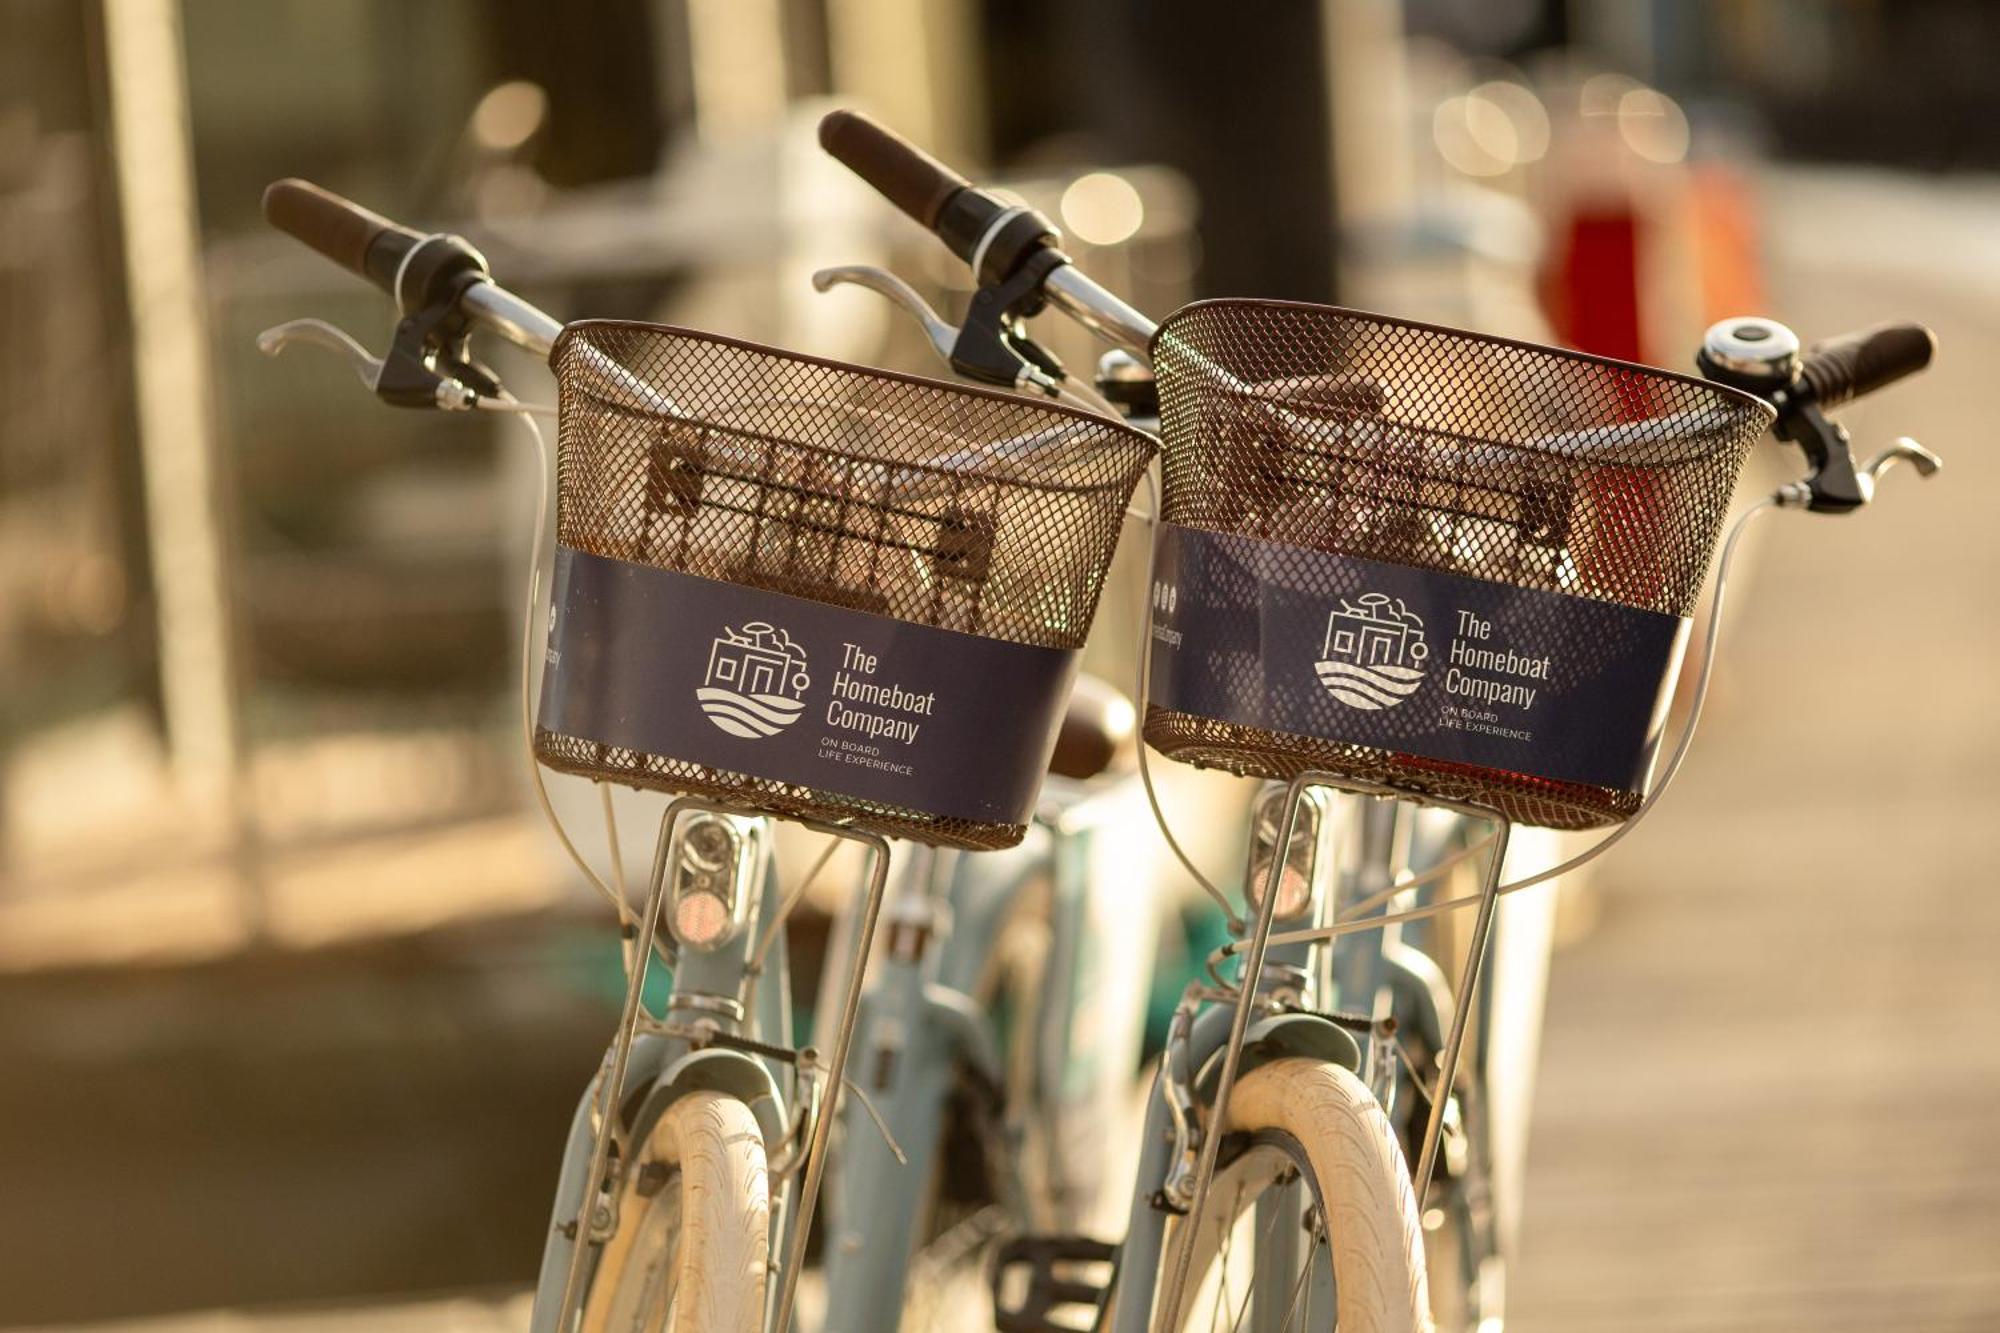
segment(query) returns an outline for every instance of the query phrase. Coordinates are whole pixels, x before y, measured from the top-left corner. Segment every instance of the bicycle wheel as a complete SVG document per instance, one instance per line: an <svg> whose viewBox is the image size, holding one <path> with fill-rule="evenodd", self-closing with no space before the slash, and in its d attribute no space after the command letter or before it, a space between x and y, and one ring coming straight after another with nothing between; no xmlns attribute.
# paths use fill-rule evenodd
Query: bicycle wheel
<svg viewBox="0 0 2000 1333"><path fill-rule="evenodd" d="M1224 1153L1201 1218L1195 1220L1189 1296L1182 1308L1182 1330L1218 1333L1244 1328L1382 1333L1428 1333L1432 1328L1419 1220L1406 1164L1388 1119L1362 1082L1344 1068L1306 1059L1283 1059L1245 1073L1232 1094Z"/></svg>
<svg viewBox="0 0 2000 1333"><path fill-rule="evenodd" d="M762 1133L750 1109L738 1100L715 1092L699 1091L675 1101L658 1120L624 1179L618 1228L602 1249L582 1310L582 1333L755 1333L763 1327L769 1271L769 1190Z"/></svg>

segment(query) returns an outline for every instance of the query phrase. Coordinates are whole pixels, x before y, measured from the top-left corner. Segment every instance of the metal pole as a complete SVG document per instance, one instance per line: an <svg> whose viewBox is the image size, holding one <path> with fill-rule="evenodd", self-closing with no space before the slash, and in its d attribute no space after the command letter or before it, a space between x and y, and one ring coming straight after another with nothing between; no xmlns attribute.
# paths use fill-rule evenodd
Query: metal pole
<svg viewBox="0 0 2000 1333"><path fill-rule="evenodd" d="M841 835L867 844L871 850L871 871L863 918L854 950L835 1042L830 1058L827 1096L813 1126L791 1245L780 1276L780 1294L777 1308L776 1333L789 1333L797 1287L803 1265L832 1129L843 1088L844 1072L854 1031L867 962L884 893L889 861L888 845L882 837L838 829Z"/></svg>
<svg viewBox="0 0 2000 1333"><path fill-rule="evenodd" d="M1511 820L1496 816L1494 843L1485 875L1473 931L1461 977L1453 1019L1432 1092L1430 1109L1415 1181L1420 1216L1425 1203L1439 1148L1446 1103L1454 1085L1471 1009L1475 1003L1493 921L1495 916L1504 860L1511 831Z"/></svg>

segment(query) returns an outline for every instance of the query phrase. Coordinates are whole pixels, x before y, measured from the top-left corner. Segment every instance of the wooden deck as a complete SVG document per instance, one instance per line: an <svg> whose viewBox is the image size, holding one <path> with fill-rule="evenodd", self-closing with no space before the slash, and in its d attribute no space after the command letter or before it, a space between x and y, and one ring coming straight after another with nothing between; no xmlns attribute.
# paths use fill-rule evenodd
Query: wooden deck
<svg viewBox="0 0 2000 1333"><path fill-rule="evenodd" d="M1807 337L1899 316L1921 317L1939 332L1942 354L1931 374L1848 414L1858 445L1870 452L1893 433L1911 433L1948 460L1932 482L1892 473L1876 510L1842 520L1779 513L1766 519L1754 579L1735 609L1709 725L1671 798L1599 871L1603 918L1594 934L1555 960L1510 1332L2000 1329L2000 908L1992 867L2000 784L2000 713L1993 692L2000 641L2000 443L1991 424L2000 383L2000 188L1810 177L1777 209L1772 234L1783 246L1773 305Z"/></svg>

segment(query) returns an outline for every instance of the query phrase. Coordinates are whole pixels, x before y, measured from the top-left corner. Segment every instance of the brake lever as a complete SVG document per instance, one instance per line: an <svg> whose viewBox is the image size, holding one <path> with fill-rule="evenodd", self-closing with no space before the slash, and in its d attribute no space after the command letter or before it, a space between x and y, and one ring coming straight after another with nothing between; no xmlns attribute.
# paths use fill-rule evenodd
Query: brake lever
<svg viewBox="0 0 2000 1333"><path fill-rule="evenodd" d="M1942 459L1909 437L1899 437L1865 464L1852 468L1851 481L1853 500L1842 506L1843 510L1866 506L1875 498L1879 478L1898 462L1908 462L1916 469L1920 478L1928 478L1937 474L1943 467ZM1821 498L1815 487L1820 478L1816 476L1781 487L1775 497L1785 507L1813 507Z"/></svg>
<svg viewBox="0 0 2000 1333"><path fill-rule="evenodd" d="M900 306L918 320L935 353L949 365L959 331L934 311L920 295L902 279L878 267L865 265L846 265L819 270L812 275L812 284L817 291L824 293L843 283L856 285L876 292Z"/></svg>
<svg viewBox="0 0 2000 1333"><path fill-rule="evenodd" d="M340 328L318 318L303 318L289 321L262 331L256 339L259 352L268 357L278 357L292 342L322 347L346 358L364 385L373 391L380 377L384 361L370 354L360 342Z"/></svg>
<svg viewBox="0 0 2000 1333"><path fill-rule="evenodd" d="M405 356L403 368L393 384L384 381L389 371L389 358L374 357L357 339L331 323L312 317L285 322L259 333L257 347L265 356L278 357L292 342L321 347L344 357L366 388L387 400L403 406L432 406L445 410L466 410L475 407L481 391L451 376L441 374L418 357ZM466 372L476 372L479 368L467 365Z"/></svg>
<svg viewBox="0 0 2000 1333"><path fill-rule="evenodd" d="M811 279L816 290L824 293L840 283L851 283L879 293L918 319L935 353L955 373L981 382L1018 390L1035 390L1051 397L1060 397L1063 374L1059 363L1015 329L1010 336L1003 324L1006 310L1022 293L988 288L976 295L963 329L943 319L913 288L896 276L872 265L847 265L817 271ZM1023 290L1038 288L1041 274L1035 272ZM1018 277L1012 282L1023 285L1025 279Z"/></svg>
<svg viewBox="0 0 2000 1333"><path fill-rule="evenodd" d="M1866 463L1861 471L1873 482L1897 462L1908 462L1917 469L1920 479L1936 475L1943 467L1942 459L1909 437L1896 437L1891 444Z"/></svg>

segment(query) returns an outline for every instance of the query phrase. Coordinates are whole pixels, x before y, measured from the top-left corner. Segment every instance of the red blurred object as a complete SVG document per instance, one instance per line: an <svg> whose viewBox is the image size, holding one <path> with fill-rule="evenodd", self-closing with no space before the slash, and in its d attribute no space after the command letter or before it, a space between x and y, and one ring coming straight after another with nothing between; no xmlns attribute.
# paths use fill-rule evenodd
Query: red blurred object
<svg viewBox="0 0 2000 1333"><path fill-rule="evenodd" d="M1630 207L1607 211L1579 210L1560 231L1547 301L1550 316L1560 340L1581 351L1631 361L1646 361L1641 319L1639 219Z"/></svg>

